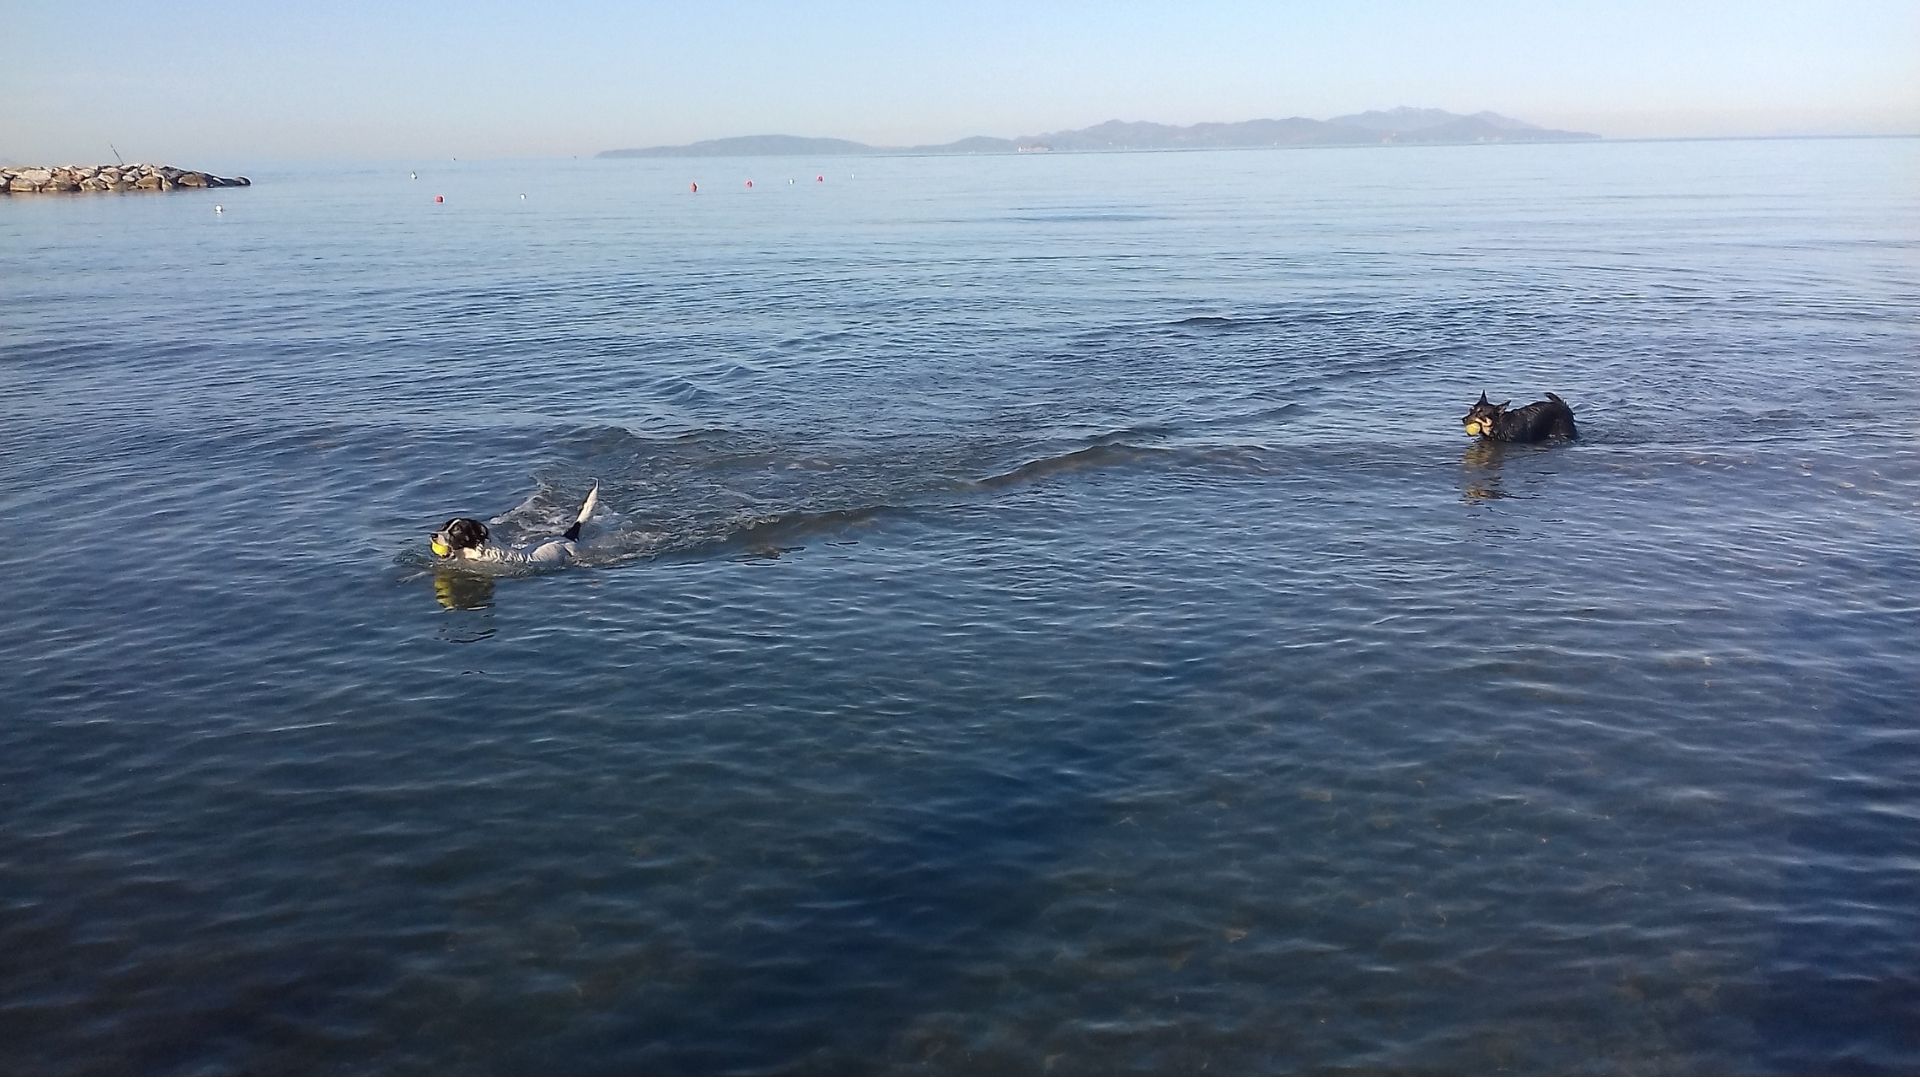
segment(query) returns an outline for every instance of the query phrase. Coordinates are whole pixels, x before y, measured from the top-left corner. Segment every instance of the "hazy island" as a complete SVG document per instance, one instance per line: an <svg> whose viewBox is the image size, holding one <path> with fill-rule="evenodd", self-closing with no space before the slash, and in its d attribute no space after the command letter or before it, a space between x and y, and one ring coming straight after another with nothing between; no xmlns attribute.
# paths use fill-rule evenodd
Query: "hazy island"
<svg viewBox="0 0 1920 1080"><path fill-rule="evenodd" d="M195 189L250 186L250 179L243 177L228 178L197 170L185 170L170 166L137 163L108 165L14 166L0 168L0 193L9 194Z"/></svg>
<svg viewBox="0 0 1920 1080"><path fill-rule="evenodd" d="M843 139L769 135L714 139L683 145L602 151L599 158L706 156L795 156L973 154L1170 150L1402 144L1422 145L1555 142L1597 140L1598 134L1545 128L1491 112L1462 115L1438 109L1401 107L1318 120L1300 117L1180 126L1113 120L1087 128L1008 139L980 136L943 144L902 147L878 147Z"/></svg>

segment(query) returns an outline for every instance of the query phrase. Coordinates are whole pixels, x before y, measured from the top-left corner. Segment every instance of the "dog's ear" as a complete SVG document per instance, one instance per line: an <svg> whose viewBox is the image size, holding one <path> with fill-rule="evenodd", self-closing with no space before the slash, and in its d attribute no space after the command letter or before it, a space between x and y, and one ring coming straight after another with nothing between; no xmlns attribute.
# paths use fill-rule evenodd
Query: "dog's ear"
<svg viewBox="0 0 1920 1080"><path fill-rule="evenodd" d="M1501 403L1495 407L1497 410L1504 411L1510 406L1511 402L1509 398L1509 400Z"/></svg>
<svg viewBox="0 0 1920 1080"><path fill-rule="evenodd" d="M1476 403L1477 406L1485 406L1489 404L1488 398L1484 391L1483 391L1480 396L1478 401Z"/></svg>

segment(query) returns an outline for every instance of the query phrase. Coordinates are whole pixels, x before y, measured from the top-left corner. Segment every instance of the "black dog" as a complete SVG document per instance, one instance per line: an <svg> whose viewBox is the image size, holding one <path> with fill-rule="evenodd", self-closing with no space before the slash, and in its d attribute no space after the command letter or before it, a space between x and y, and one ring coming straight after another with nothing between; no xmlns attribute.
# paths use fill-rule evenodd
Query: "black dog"
<svg viewBox="0 0 1920 1080"><path fill-rule="evenodd" d="M1478 401L1461 420L1467 435L1504 442L1537 442L1555 438L1574 439L1577 435L1572 409L1560 398L1549 391L1547 399L1508 411L1509 402L1491 404L1483 391Z"/></svg>

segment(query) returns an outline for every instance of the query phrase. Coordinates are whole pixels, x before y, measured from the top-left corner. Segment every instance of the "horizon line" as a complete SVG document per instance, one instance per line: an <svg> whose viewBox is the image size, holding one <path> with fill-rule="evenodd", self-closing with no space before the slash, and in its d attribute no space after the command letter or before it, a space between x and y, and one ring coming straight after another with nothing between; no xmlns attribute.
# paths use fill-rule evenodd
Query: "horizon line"
<svg viewBox="0 0 1920 1080"><path fill-rule="evenodd" d="M1892 133L1804 133L1769 135L1600 136L1582 140L1551 140L1507 142L1304 144L1276 146L1131 148L1112 149L1050 150L1044 153L1001 151L932 153L872 146L870 153L854 152L818 156L837 157L963 158L972 157L1041 157L1133 153L1230 153L1276 151L1430 150L1482 147L1529 148L1654 143L1780 141L1842 141L1884 139L1920 139L1920 131ZM475 155L463 159L469 162L586 160L614 162L653 161L672 158L737 159L762 158L806 158L806 154L663 154L650 157L603 157L600 151L567 153ZM393 163L429 161L440 155L436 153L427 158L382 156L263 157L252 160L269 163ZM46 167L53 168L101 163L80 161L50 163L0 158L0 168ZM196 155L234 160L233 155ZM449 163L458 164L462 159L456 154ZM165 163L158 156L151 163Z"/></svg>

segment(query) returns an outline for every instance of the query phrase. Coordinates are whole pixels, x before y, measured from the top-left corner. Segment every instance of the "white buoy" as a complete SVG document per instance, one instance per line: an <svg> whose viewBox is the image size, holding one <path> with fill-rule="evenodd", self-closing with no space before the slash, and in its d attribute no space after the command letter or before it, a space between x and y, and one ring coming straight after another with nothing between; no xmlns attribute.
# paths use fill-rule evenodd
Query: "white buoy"
<svg viewBox="0 0 1920 1080"><path fill-rule="evenodd" d="M410 180L418 180L417 173L410 171Z"/></svg>
<svg viewBox="0 0 1920 1080"><path fill-rule="evenodd" d="M216 204L213 211L217 214L223 214L223 208L221 204Z"/></svg>

